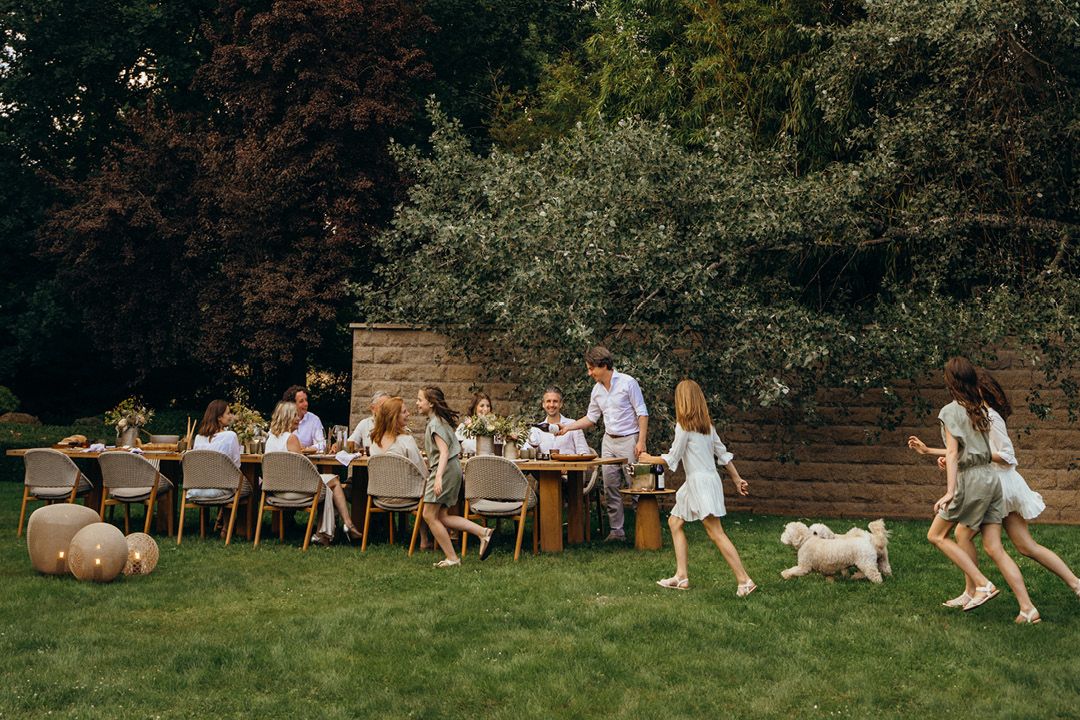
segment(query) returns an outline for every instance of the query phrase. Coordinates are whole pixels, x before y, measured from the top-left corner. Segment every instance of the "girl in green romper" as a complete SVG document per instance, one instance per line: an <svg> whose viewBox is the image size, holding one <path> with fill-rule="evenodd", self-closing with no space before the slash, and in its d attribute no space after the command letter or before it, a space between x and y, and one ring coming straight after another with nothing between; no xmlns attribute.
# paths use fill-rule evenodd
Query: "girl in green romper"
<svg viewBox="0 0 1080 720"><path fill-rule="evenodd" d="M964 605L964 611L972 610L996 596L998 591L957 543L948 536L955 525L958 537L968 540L981 530L984 549L998 567L1019 602L1020 611L1016 623L1039 623L1039 614L1031 602L1018 566L1004 550L1001 543L1001 524L1005 511L1000 483L991 465L991 455L987 435L990 425L978 388L977 370L966 358L954 357L945 366L945 383L954 400L939 412L946 452L947 491L934 505L936 514L927 538L965 573L976 588L971 600Z"/></svg>
<svg viewBox="0 0 1080 720"><path fill-rule="evenodd" d="M423 517L436 542L446 555L445 559L434 564L440 569L460 565L460 560L455 551L447 530L449 528L475 535L481 540L479 557L482 561L488 556L494 530L485 528L462 517L449 514L449 507L457 502L462 482L462 471L460 461L460 446L454 430L457 413L448 407L441 389L434 386L427 386L418 391L417 410L428 418L424 439L424 444L430 471L425 491Z"/></svg>

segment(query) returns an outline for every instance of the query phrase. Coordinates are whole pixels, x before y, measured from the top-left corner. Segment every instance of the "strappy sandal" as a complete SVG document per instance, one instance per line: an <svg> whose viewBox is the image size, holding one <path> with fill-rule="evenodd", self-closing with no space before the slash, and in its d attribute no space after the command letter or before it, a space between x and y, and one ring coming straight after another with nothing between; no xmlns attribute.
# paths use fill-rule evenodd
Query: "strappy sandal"
<svg viewBox="0 0 1080 720"><path fill-rule="evenodd" d="M495 531L492 527L480 541L479 558L482 562L489 557L494 544L494 539Z"/></svg>
<svg viewBox="0 0 1080 720"><path fill-rule="evenodd" d="M460 558L456 560L451 560L447 558L432 564L436 568L447 568L460 566L461 562Z"/></svg>
<svg viewBox="0 0 1080 720"><path fill-rule="evenodd" d="M360 531L354 526L350 524L345 524L344 527L346 537L351 541L354 540L361 540L363 536L361 531Z"/></svg>
<svg viewBox="0 0 1080 720"><path fill-rule="evenodd" d="M985 586L980 586L976 587L976 594L968 603L963 606L964 611L970 611L984 604L995 597L999 594L999 590L994 586L992 582L988 582Z"/></svg>
<svg viewBox="0 0 1080 720"><path fill-rule="evenodd" d="M736 596L742 598L754 592L757 588L756 584L751 580L749 580L744 583L738 585Z"/></svg>
<svg viewBox="0 0 1080 720"><path fill-rule="evenodd" d="M656 581L656 584L664 588L683 590L687 590L689 587L689 583L688 578L680 578L676 576L663 579Z"/></svg>
<svg viewBox="0 0 1080 720"><path fill-rule="evenodd" d="M972 596L965 592L958 597L945 601L941 603L942 606L950 608L963 608L972 600Z"/></svg>
<svg viewBox="0 0 1080 720"><path fill-rule="evenodd" d="M1040 614L1036 608L1032 607L1031 611L1025 612L1021 611L1014 621L1017 624L1036 624L1041 622Z"/></svg>

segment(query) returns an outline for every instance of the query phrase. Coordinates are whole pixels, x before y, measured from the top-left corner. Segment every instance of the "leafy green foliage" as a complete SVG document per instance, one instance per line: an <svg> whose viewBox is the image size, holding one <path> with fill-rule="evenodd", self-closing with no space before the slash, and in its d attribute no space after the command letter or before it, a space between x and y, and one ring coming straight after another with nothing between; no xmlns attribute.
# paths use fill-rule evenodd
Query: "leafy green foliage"
<svg viewBox="0 0 1080 720"><path fill-rule="evenodd" d="M16 410L19 406L19 400L10 389L4 386L0 386L0 414L6 413Z"/></svg>

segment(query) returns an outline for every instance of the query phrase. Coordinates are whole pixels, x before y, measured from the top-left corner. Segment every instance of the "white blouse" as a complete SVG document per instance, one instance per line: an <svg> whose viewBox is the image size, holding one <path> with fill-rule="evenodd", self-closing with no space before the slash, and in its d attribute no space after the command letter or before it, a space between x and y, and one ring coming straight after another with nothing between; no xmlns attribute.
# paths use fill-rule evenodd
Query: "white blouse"
<svg viewBox="0 0 1080 720"><path fill-rule="evenodd" d="M685 461L687 465L686 471L687 475L709 469L715 470L716 465L727 465L734 457L720 440L714 428L710 428L710 435L685 430L676 423L674 441L669 451L662 455L670 470L675 471L681 462Z"/></svg>
<svg viewBox="0 0 1080 720"><path fill-rule="evenodd" d="M999 455L1003 462L1015 469L1018 464L1014 447L1008 434L1006 423L997 411L988 407L987 411L991 424L988 436L991 452Z"/></svg>
<svg viewBox="0 0 1080 720"><path fill-rule="evenodd" d="M222 430L210 438L203 435L196 435L193 445L193 449L206 449L218 452L227 456L239 470L241 462L241 449L236 433L230 430Z"/></svg>
<svg viewBox="0 0 1080 720"><path fill-rule="evenodd" d="M276 435L272 433L268 434L265 446L265 452L288 452L287 442L292 432L288 431L280 435Z"/></svg>
<svg viewBox="0 0 1080 720"><path fill-rule="evenodd" d="M424 476L428 476L428 468L423 459L415 439L409 434L396 435L393 443L385 450L373 443L369 449L372 456L392 454L404 457L413 463Z"/></svg>

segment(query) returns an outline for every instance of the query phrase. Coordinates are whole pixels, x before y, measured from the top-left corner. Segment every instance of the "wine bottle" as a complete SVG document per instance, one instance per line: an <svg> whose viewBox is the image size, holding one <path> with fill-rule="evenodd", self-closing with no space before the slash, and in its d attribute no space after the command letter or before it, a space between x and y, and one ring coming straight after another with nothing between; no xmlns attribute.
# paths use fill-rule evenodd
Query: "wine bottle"
<svg viewBox="0 0 1080 720"><path fill-rule="evenodd" d="M656 490L665 490L664 465L660 464L656 464L653 468L653 471L656 477Z"/></svg>
<svg viewBox="0 0 1080 720"><path fill-rule="evenodd" d="M544 422L531 424L531 427L537 428L543 432L555 432L548 429L552 427L548 422ZM555 427L557 431L557 426L555 426Z"/></svg>

